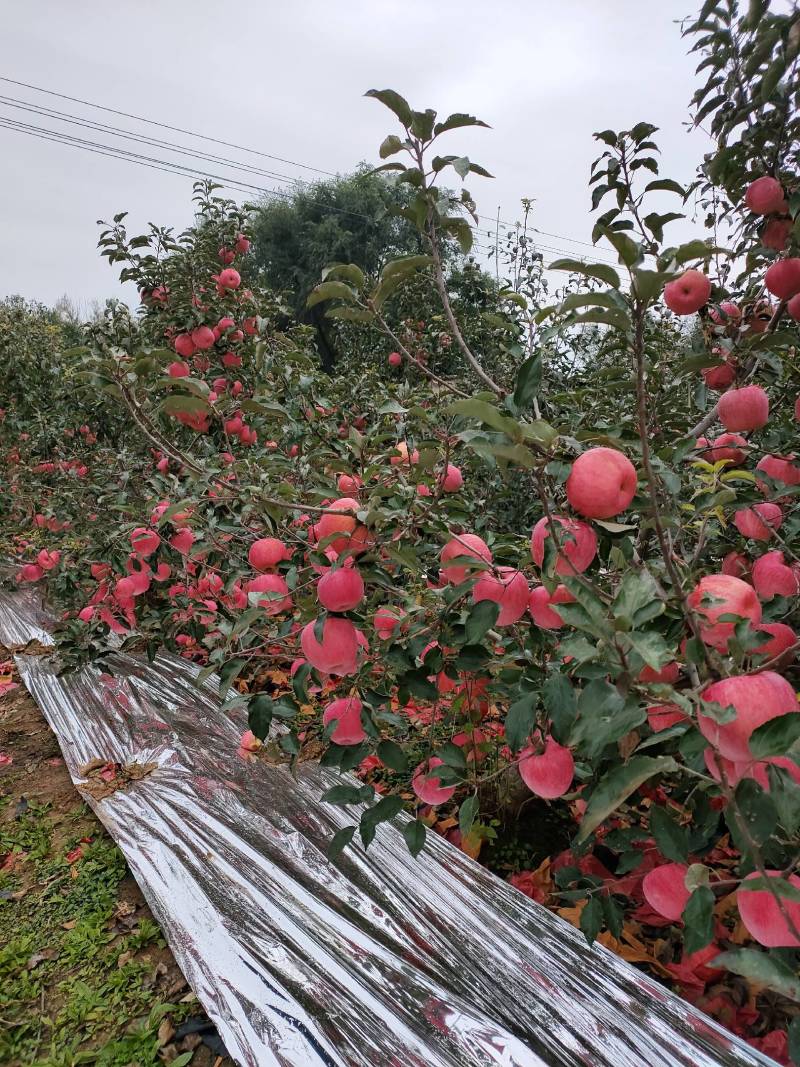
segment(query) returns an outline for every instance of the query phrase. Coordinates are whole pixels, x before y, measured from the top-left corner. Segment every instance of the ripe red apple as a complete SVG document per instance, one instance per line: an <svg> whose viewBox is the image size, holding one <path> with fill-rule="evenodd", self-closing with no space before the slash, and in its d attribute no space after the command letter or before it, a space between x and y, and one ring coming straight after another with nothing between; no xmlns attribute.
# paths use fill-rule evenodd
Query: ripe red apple
<svg viewBox="0 0 800 1067"><path fill-rule="evenodd" d="M768 221L764 226L761 232L761 242L763 247L779 252L783 252L787 245L793 226L792 218L776 218Z"/></svg>
<svg viewBox="0 0 800 1067"><path fill-rule="evenodd" d="M325 727L332 722L337 723L329 739L338 745L347 746L360 744L367 736L362 724L362 716L363 704L358 697L353 696L334 700L324 708L322 720Z"/></svg>
<svg viewBox="0 0 800 1067"><path fill-rule="evenodd" d="M800 465L794 462L795 456L780 456L767 454L763 456L756 466L756 470L762 472L774 481L790 486L800 485ZM757 479L756 484L761 492L766 494L770 491L769 486L763 480Z"/></svg>
<svg viewBox="0 0 800 1067"><path fill-rule="evenodd" d="M461 470L455 465L448 463L446 469L442 485L444 492L455 492L461 489L463 485L463 476Z"/></svg>
<svg viewBox="0 0 800 1067"><path fill-rule="evenodd" d="M775 262L767 269L764 280L764 284L768 291L781 300L788 300L800 292L800 258L784 258Z"/></svg>
<svg viewBox="0 0 800 1067"><path fill-rule="evenodd" d="M250 240L245 235L241 233L237 235L235 243L235 251L240 254L245 254L249 251L251 244Z"/></svg>
<svg viewBox="0 0 800 1067"><path fill-rule="evenodd" d="M500 611L496 623L499 627L517 623L522 617L528 605L529 589L527 580L521 572L509 567L500 567L496 568L496 573L483 572L473 587L472 596L473 604L487 599L500 604Z"/></svg>
<svg viewBox="0 0 800 1067"><path fill-rule="evenodd" d="M668 684L673 685L677 682L680 675L680 666L678 662L672 661L659 670L656 670L647 665L643 667L638 676L638 680L644 683L651 684Z"/></svg>
<svg viewBox="0 0 800 1067"><path fill-rule="evenodd" d="M800 947L800 940L791 930L774 897L767 889L747 890L740 887L736 894L737 904L743 924L753 938L764 947L771 948L783 947L794 948ZM800 901L783 897L782 903L795 928L800 932ZM800 878L795 874L789 874L787 881L796 889L800 889ZM782 872L775 870L766 870L767 877L772 878L782 877ZM744 882L760 877L759 872L755 871L745 877Z"/></svg>
<svg viewBox="0 0 800 1067"><path fill-rule="evenodd" d="M735 551L731 551L723 558L721 566L721 573L743 579L749 579L751 571L751 563L748 557L741 553Z"/></svg>
<svg viewBox="0 0 800 1067"><path fill-rule="evenodd" d="M440 777L434 773L436 768L443 765L443 759L434 756L418 765L412 777L412 789L423 803L434 806L447 802L455 792L456 786L442 786Z"/></svg>
<svg viewBox="0 0 800 1067"><path fill-rule="evenodd" d="M281 562L290 558L292 554L284 542L275 538L269 537L257 540L251 545L248 554L248 561L253 568L258 571L266 571L274 569Z"/></svg>
<svg viewBox="0 0 800 1067"><path fill-rule="evenodd" d="M373 623L378 637L382 640L388 640L392 638L397 628L402 624L405 614L398 609L379 608L375 613Z"/></svg>
<svg viewBox="0 0 800 1067"><path fill-rule="evenodd" d="M469 533L460 533L453 536L442 549L440 556L441 564L440 572L443 579L450 584L458 585L466 580L468 573L476 573L475 569L467 563L447 566L448 561L462 557L471 557L491 565L492 559L492 554L485 542L477 535Z"/></svg>
<svg viewBox="0 0 800 1067"><path fill-rule="evenodd" d="M736 717L732 722L718 723L710 716L699 712L698 725L702 734L723 757L735 761L752 760L749 744L750 736L756 728L777 717L792 713L798 713L798 702L793 688L788 681L773 671L768 670L754 674L733 676L714 683L704 689L701 695L703 700L721 705L723 708L732 706L736 711Z"/></svg>
<svg viewBox="0 0 800 1067"><path fill-rule="evenodd" d="M216 340L213 330L206 326L200 326L193 330L191 334L191 339L195 348L202 351L209 349L213 346Z"/></svg>
<svg viewBox="0 0 800 1067"><path fill-rule="evenodd" d="M400 441L394 448L399 455L393 455L390 459L391 466L404 465L415 465L419 460L419 452L415 449L411 452L409 452L408 444L404 441Z"/></svg>
<svg viewBox="0 0 800 1067"><path fill-rule="evenodd" d="M637 484L636 470L630 460L622 453L615 449L604 447L595 447L581 454L574 462L566 482L566 492L569 503L575 511L587 518L604 519L611 518L627 508L635 495Z"/></svg>
<svg viewBox="0 0 800 1067"><path fill-rule="evenodd" d="M561 745L548 735L542 752L537 753L536 748L530 745L520 753L519 772L526 786L536 795L545 799L555 799L562 796L568 791L574 776L574 761L570 748Z"/></svg>
<svg viewBox="0 0 800 1067"><path fill-rule="evenodd" d="M730 301L722 301L719 305L719 309L712 307L709 310L709 316L714 323L720 325L726 325L730 322L737 322L741 320L742 314L741 310L738 305Z"/></svg>
<svg viewBox="0 0 800 1067"><path fill-rule="evenodd" d="M401 354L397 352L391 352L388 358L389 365L393 367L397 367L401 366L403 362Z"/></svg>
<svg viewBox="0 0 800 1067"><path fill-rule="evenodd" d="M528 605L529 613L538 627L545 629L560 629L564 624L562 617L554 610L553 605L570 603L574 602L575 598L564 585L558 585L551 596L544 586L537 586L531 592Z"/></svg>
<svg viewBox="0 0 800 1067"><path fill-rule="evenodd" d="M562 516L552 516L559 526L559 539L561 547L556 556L554 572L559 575L568 576L582 573L592 564L597 552L597 535L588 523ZM550 534L549 519L543 516L534 526L531 537L530 548L532 559L540 568L543 564L545 553L545 540Z"/></svg>
<svg viewBox="0 0 800 1067"><path fill-rule="evenodd" d="M749 431L759 429L767 424L769 417L769 398L764 389L757 385L751 385L736 389L732 389L722 394L718 403L718 416L727 431Z"/></svg>
<svg viewBox="0 0 800 1067"><path fill-rule="evenodd" d="M170 538L170 545L177 551L183 555L188 554L194 542L194 533L189 529L181 529Z"/></svg>
<svg viewBox="0 0 800 1067"><path fill-rule="evenodd" d="M662 731L680 723L688 720L686 715L676 704L649 705L646 710L649 724L654 733Z"/></svg>
<svg viewBox="0 0 800 1067"><path fill-rule="evenodd" d="M733 615L748 619L754 624L761 621L761 605L752 586L738 578L723 573L702 577L688 597L688 604L701 618L700 633L703 641L720 651L725 652L735 629L735 622L719 622L720 616Z"/></svg>
<svg viewBox="0 0 800 1067"><path fill-rule="evenodd" d="M259 598L256 603L258 607L262 608L270 617L292 609L293 604L290 592L284 579L279 574L261 574L247 583L244 590L248 593L255 592L270 593L270 597Z"/></svg>
<svg viewBox="0 0 800 1067"><path fill-rule="evenodd" d="M800 322L800 294L798 294L791 298L788 303L786 309L792 319Z"/></svg>
<svg viewBox="0 0 800 1067"><path fill-rule="evenodd" d="M664 290L664 301L667 307L678 315L686 315L695 313L708 302L711 291L711 284L709 279L701 272L695 269L689 269L678 278L666 284Z"/></svg>
<svg viewBox="0 0 800 1067"><path fill-rule="evenodd" d="M726 389L732 384L736 377L736 367L731 363L725 360L722 364L701 369L701 374L707 386L711 389L718 391Z"/></svg>
<svg viewBox="0 0 800 1067"><path fill-rule="evenodd" d="M772 531L779 529L782 523L783 515L781 508L775 503L760 503L752 507L737 510L734 516L734 522L738 530L743 537L759 540L768 541L772 536Z"/></svg>
<svg viewBox="0 0 800 1067"><path fill-rule="evenodd" d="M224 290L237 289L241 284L241 277L238 271L229 267L220 272L218 279L218 287Z"/></svg>
<svg viewBox="0 0 800 1067"><path fill-rule="evenodd" d="M189 376L191 372L188 364L184 361L174 361L168 365L168 375L177 378Z"/></svg>
<svg viewBox="0 0 800 1067"><path fill-rule="evenodd" d="M150 530L144 527L138 527L131 532L130 537L131 546L136 555L143 559L147 558L158 549L161 540L159 535L154 530Z"/></svg>
<svg viewBox="0 0 800 1067"><path fill-rule="evenodd" d="M308 661L320 673L341 676L353 674L357 672L359 647L363 642L359 636L359 632L349 619L328 616L324 623L321 642L317 641L314 632L316 620L309 621L301 632L301 645L303 653Z"/></svg>
<svg viewBox="0 0 800 1067"><path fill-rule="evenodd" d="M683 911L691 895L685 884L685 878L689 867L679 863L670 863L655 867L646 874L642 881L642 891L647 904L657 913L674 922L681 921Z"/></svg>
<svg viewBox="0 0 800 1067"><path fill-rule="evenodd" d="M759 632L767 635L767 640L756 648L750 654L765 657L765 661L781 658L775 666L783 669L797 658L797 649L790 653L787 652L797 644L798 636L790 626L784 623L761 623L753 628ZM784 657L783 653L789 653Z"/></svg>
<svg viewBox="0 0 800 1067"><path fill-rule="evenodd" d="M745 202L747 206L754 214L764 215L786 211L786 202L784 192L780 183L773 177L766 175L756 179L748 185L745 195Z"/></svg>
<svg viewBox="0 0 800 1067"><path fill-rule="evenodd" d="M344 494L352 494L358 492L363 486L363 480L357 475L350 475L343 473L338 476L337 486L339 491Z"/></svg>
<svg viewBox="0 0 800 1067"><path fill-rule="evenodd" d="M173 347L178 355L185 358L189 358L193 356L196 350L190 334L186 333L181 333L176 336L173 343Z"/></svg>
<svg viewBox="0 0 800 1067"><path fill-rule="evenodd" d="M786 564L784 555L782 551L776 550L764 554L753 563L752 574L752 580L758 597L762 600L771 600L774 596L791 597L797 595L800 587L800 579L796 570L792 567Z"/></svg>
<svg viewBox="0 0 800 1067"><path fill-rule="evenodd" d="M353 610L364 600L365 588L363 580L356 567L345 566L327 571L320 579L317 585L317 597L322 607L331 612L344 612Z"/></svg>
<svg viewBox="0 0 800 1067"><path fill-rule="evenodd" d="M738 434L730 433L723 433L714 440L713 446L704 457L710 462L727 461L735 465L740 465L745 461L748 444L747 440Z"/></svg>
<svg viewBox="0 0 800 1067"><path fill-rule="evenodd" d="M356 512L361 506L354 498L343 497L328 505L329 510L323 514L313 528L317 542L322 541L338 532L344 535L331 541L329 547L338 555L349 547L351 537L358 523L354 514L336 514L340 512Z"/></svg>

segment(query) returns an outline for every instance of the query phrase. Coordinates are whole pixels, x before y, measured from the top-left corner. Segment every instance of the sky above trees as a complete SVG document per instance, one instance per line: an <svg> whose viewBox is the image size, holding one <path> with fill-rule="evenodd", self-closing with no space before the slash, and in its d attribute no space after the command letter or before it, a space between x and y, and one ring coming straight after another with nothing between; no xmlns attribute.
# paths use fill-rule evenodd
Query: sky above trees
<svg viewBox="0 0 800 1067"><path fill-rule="evenodd" d="M469 185L483 217L480 244L488 247L495 214L510 223L519 217L521 197L534 198L533 224L548 234L540 237L546 261L565 254L592 255L590 248L565 240L589 241L591 227L586 184L590 162L599 152L591 133L607 127L625 128L644 118L658 125L665 174L688 182L707 144L702 133L686 134L688 102L695 88L694 66L676 22L688 9L676 0L645 4L624 0L595 6L572 0L555 5L514 0L496 7L474 0L429 4L420 0L375 4L354 0L342 8L316 0L290 5L245 0L234 8L176 0L168 6L145 2L127 10L88 0L78 6L45 0L35 5L18 5L6 15L3 76L219 138L325 171L342 173L377 157L377 146L391 127L391 115L362 94L369 88L395 87L417 108L470 111L491 124L492 130L457 131L450 144L490 169L496 180L472 179ZM6 254L0 261L0 297L14 292L51 303L65 293L79 303L122 293L114 275L96 253L97 220L128 209L131 231L152 220L181 229L191 221L191 179L25 135L0 125L3 189L0 211ZM291 180L321 177L314 171L206 143L0 81L0 119L11 119L228 175L272 189L291 189ZM9 97L227 157L288 176L290 180L233 171L12 107ZM700 234L689 219L675 226L675 240Z"/></svg>

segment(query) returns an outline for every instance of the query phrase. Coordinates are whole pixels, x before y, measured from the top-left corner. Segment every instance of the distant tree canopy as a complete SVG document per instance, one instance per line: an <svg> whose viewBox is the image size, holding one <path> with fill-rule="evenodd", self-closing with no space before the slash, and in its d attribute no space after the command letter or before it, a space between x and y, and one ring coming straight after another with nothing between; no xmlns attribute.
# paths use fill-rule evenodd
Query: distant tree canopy
<svg viewBox="0 0 800 1067"><path fill-rule="evenodd" d="M352 175L316 183L297 192L289 199L265 200L256 207L252 223L253 249L261 277L272 287L287 293L298 320L314 325L324 365L330 370L335 361L335 335L321 305L307 309L306 300L325 267L335 262L355 263L369 274L378 273L385 261L394 257L423 251L419 235L407 221L391 212L391 208L403 205L410 190L362 167Z"/></svg>

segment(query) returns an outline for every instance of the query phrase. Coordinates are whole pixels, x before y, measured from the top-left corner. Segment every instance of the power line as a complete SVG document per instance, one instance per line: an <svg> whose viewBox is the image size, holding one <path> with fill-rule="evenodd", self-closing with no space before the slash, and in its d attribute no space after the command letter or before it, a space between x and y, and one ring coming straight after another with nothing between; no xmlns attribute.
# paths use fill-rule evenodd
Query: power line
<svg viewBox="0 0 800 1067"><path fill-rule="evenodd" d="M0 75L0 81L15 85L136 121L259 156L330 177L337 177L334 172L251 148L124 111ZM556 240L592 248L600 259L605 258L592 243L531 227L532 231ZM502 225L509 231L516 232L518 224L479 215L479 219ZM263 171L266 176L303 184L301 179ZM105 128L120 135L137 139L137 135L114 127ZM168 141L159 143L177 151L198 155L183 147L171 146ZM245 165L226 160L226 164L241 169L247 169ZM206 156L216 162L223 162L223 157ZM66 121L76 120L76 116L69 116ZM67 113L55 113L63 117Z"/></svg>

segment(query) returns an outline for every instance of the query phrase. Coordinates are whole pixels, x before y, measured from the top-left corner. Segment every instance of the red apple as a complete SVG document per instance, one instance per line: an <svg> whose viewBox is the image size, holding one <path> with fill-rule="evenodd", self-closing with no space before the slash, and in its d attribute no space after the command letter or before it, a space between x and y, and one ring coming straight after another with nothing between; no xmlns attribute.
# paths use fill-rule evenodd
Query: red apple
<svg viewBox="0 0 800 1067"><path fill-rule="evenodd" d="M344 612L353 610L363 601L365 593L364 581L356 567L346 566L327 571L320 579L317 585L317 597L321 605L327 610L333 612Z"/></svg>
<svg viewBox="0 0 800 1067"><path fill-rule="evenodd" d="M725 707L734 707L737 717L730 722L718 723L709 715L698 713L698 725L702 734L724 758L735 761L753 760L748 743L754 730L768 721L787 714L798 713L798 702L793 688L788 681L773 671L769 670L754 674L733 676L711 684L704 689L701 695L704 700Z"/></svg>
<svg viewBox="0 0 800 1067"><path fill-rule="evenodd" d="M573 509L585 517L599 519L611 518L627 508L635 495L637 484L636 472L632 463L622 452L606 447L595 447L583 453L574 462L566 482L566 491L568 500Z"/></svg>
<svg viewBox="0 0 800 1067"><path fill-rule="evenodd" d="M323 627L321 642L317 641L314 632L316 620L310 621L301 631L301 646L306 659L319 673L343 676L355 674L357 670L359 646L364 643L360 637L360 633L350 620L338 617L327 617Z"/></svg>
<svg viewBox="0 0 800 1067"><path fill-rule="evenodd" d="M531 592L528 606L530 614L537 626L544 629L560 629L564 624L562 617L555 611L552 605L573 603L575 598L564 585L558 585L551 596L544 586L537 586Z"/></svg>
<svg viewBox="0 0 800 1067"><path fill-rule="evenodd" d="M561 745L549 736L546 740L543 751L537 753L535 747L529 746L520 753L519 772L526 786L536 795L545 799L555 799L562 796L568 791L574 776L574 760L570 749Z"/></svg>
<svg viewBox="0 0 800 1067"><path fill-rule="evenodd" d="M450 584L458 585L465 581L469 572L476 573L475 569L470 567L468 563L451 566L446 566L448 561L461 557L471 557L489 564L492 562L492 554L485 542L478 535L467 533L461 533L453 536L442 549L440 559L442 564L440 572L443 579Z"/></svg>
<svg viewBox="0 0 800 1067"><path fill-rule="evenodd" d="M711 291L711 284L709 279L701 272L695 269L689 269L678 278L666 284L664 290L664 301L667 307L678 315L686 315L695 313L708 302Z"/></svg>
<svg viewBox="0 0 800 1067"><path fill-rule="evenodd" d="M331 741L338 745L347 746L360 744L367 736L362 724L362 716L363 704L358 697L353 696L334 700L324 708L322 720L326 727L333 721L337 724L330 737Z"/></svg>
<svg viewBox="0 0 800 1067"><path fill-rule="evenodd" d="M722 652L726 651L735 629L735 623L731 621L719 622L720 616L733 615L748 619L754 624L761 621L761 605L752 586L738 578L724 574L704 576L689 595L688 604L701 618L700 633L703 641Z"/></svg>
<svg viewBox="0 0 800 1067"><path fill-rule="evenodd" d="M279 574L262 574L246 583L245 592L264 592L272 595L257 599L257 606L263 609L270 617L292 609L293 604L290 592L285 581Z"/></svg>
<svg viewBox="0 0 800 1067"><path fill-rule="evenodd" d="M780 183L773 177L766 175L756 179L748 185L745 195L745 202L747 206L754 214L763 215L777 213L786 210L785 194Z"/></svg>
<svg viewBox="0 0 800 1067"><path fill-rule="evenodd" d="M291 552L283 541L270 537L257 540L251 545L248 554L248 559L251 566L258 571L266 571L274 569L281 562L291 558Z"/></svg>
<svg viewBox="0 0 800 1067"><path fill-rule="evenodd" d="M588 523L562 516L552 516L559 526L559 539L561 546L555 560L555 574L568 576L583 573L591 564L597 554L597 535ZM540 568L543 564L545 553L545 540L550 534L549 521L548 517L542 517L534 526L531 537L530 547L532 559Z"/></svg>
<svg viewBox="0 0 800 1067"><path fill-rule="evenodd" d="M787 301L791 298L800 293L800 258L784 258L775 262L767 269L764 280L765 286L769 292L783 301Z"/></svg>
<svg viewBox="0 0 800 1067"><path fill-rule="evenodd" d="M426 804L436 806L449 800L455 792L456 786L442 786L440 777L434 773L436 767L443 766L443 759L434 756L419 765L414 772L412 779L412 788L416 795Z"/></svg>
<svg viewBox="0 0 800 1067"><path fill-rule="evenodd" d="M496 623L499 627L517 623L522 617L528 605L529 589L527 580L521 572L509 567L500 567L496 568L496 573L483 572L473 587L472 596L473 603L490 600L500 604L500 611Z"/></svg>
<svg viewBox="0 0 800 1067"><path fill-rule="evenodd" d="M784 555L782 551L777 550L766 553L756 560L752 569L752 580L758 597L762 600L771 600L774 596L792 597L798 594L800 580L797 571L790 566L786 564Z"/></svg>
<svg viewBox="0 0 800 1067"><path fill-rule="evenodd" d="M685 878L689 868L685 864L669 863L652 868L642 879L642 891L647 904L657 913L674 922L681 921L683 911L690 897L690 892L685 885Z"/></svg>
<svg viewBox="0 0 800 1067"><path fill-rule="evenodd" d="M771 503L760 503L752 507L737 510L734 516L734 522L738 530L743 537L759 540L768 541L772 536L772 531L780 528L783 517L782 510L778 505Z"/></svg>
<svg viewBox="0 0 800 1067"><path fill-rule="evenodd" d="M755 941L767 948L776 948L780 947L795 948L800 947L800 939L792 931L774 896L767 889L747 890L740 887L736 894L737 903L743 924ZM790 918L796 930L800 931L800 901L783 897L782 902L784 911ZM800 877L790 873L786 879L796 890L800 890ZM766 870L767 878L782 878L782 872L775 870ZM759 871L754 871L743 880L746 882L760 877Z"/></svg>
<svg viewBox="0 0 800 1067"><path fill-rule="evenodd" d="M722 395L718 403L718 414L721 421L727 431L749 431L759 429L767 424L769 417L769 398L764 389L756 384L737 389L732 389Z"/></svg>
<svg viewBox="0 0 800 1067"><path fill-rule="evenodd" d="M768 221L764 226L761 232L761 242L763 247L779 252L783 252L788 244L788 240L793 228L793 222L791 218L776 218Z"/></svg>

